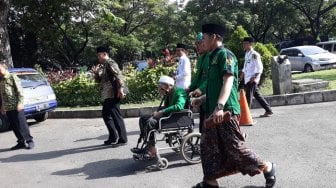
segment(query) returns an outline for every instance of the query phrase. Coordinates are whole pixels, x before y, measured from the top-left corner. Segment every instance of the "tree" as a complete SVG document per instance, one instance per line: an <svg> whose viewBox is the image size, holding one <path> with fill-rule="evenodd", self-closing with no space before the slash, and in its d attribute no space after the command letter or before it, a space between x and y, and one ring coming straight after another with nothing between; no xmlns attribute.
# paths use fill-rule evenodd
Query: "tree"
<svg viewBox="0 0 336 188"><path fill-rule="evenodd" d="M330 1L322 0L283 0L286 2L290 4L302 13L306 18L307 19L311 35L316 41L321 33L329 34L330 31L336 27L336 20L334 19L330 19L330 17L336 18L335 17L335 15L329 15L332 13L336 13L332 10L336 7L336 1L334 0L328 0Z"/></svg>
<svg viewBox="0 0 336 188"><path fill-rule="evenodd" d="M68 66L73 66L80 63L81 59L81 55L86 47L89 39L90 23L91 17L90 12L93 8L91 1L81 1L77 0L69 2L65 0L55 1L48 0L44 1L26 0L28 1L13 0L13 8L11 12L11 24L13 32L17 31L17 39L18 49L23 51L27 49L21 47L26 46L30 46L31 43L25 46L24 40L27 40L33 44L36 44L36 51L30 53L35 54L34 60L44 63L49 63L54 62L61 65Z"/></svg>
<svg viewBox="0 0 336 188"><path fill-rule="evenodd" d="M10 50L10 46L8 33L7 26L8 14L10 3L9 5L9 0L0 0L0 63L5 64L6 64L10 67L14 66L13 65L12 56Z"/></svg>

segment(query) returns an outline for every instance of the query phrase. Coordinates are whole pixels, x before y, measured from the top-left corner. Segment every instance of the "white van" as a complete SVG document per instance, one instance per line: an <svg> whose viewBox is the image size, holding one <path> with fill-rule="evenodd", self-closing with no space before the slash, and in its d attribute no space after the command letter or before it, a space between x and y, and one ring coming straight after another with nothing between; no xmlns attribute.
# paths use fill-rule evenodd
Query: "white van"
<svg viewBox="0 0 336 188"><path fill-rule="evenodd" d="M327 50L332 53L336 54L336 40L330 40L332 41L327 41L316 43L316 45L326 50Z"/></svg>
<svg viewBox="0 0 336 188"><path fill-rule="evenodd" d="M24 112L27 119L32 118L39 122L45 121L48 117L48 112L55 110L58 104L57 103L56 96L51 86L45 77L38 72L34 69L30 68L12 68L8 70L11 73L17 75L21 82L21 85L23 89L24 103ZM0 114L0 132L8 130L9 124L6 119L4 115Z"/></svg>

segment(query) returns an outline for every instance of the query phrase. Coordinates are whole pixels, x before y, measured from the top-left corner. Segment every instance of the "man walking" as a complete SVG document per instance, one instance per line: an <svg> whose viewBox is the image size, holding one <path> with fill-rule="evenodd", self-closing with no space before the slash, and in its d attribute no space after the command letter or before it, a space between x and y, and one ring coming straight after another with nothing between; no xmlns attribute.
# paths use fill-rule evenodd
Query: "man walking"
<svg viewBox="0 0 336 188"><path fill-rule="evenodd" d="M208 66L209 62L209 53L204 50L203 39L203 35L201 32L197 34L195 43L197 52L199 56L198 60L197 61L197 66L196 73L188 89L187 88L187 92L193 92L191 93L193 97L198 97L204 94L205 94L206 91ZM200 105L199 114L199 132L202 133L203 125L205 117L205 104Z"/></svg>
<svg viewBox="0 0 336 188"><path fill-rule="evenodd" d="M194 188L211 187L219 187L217 180L219 178L237 173L248 174L252 176L257 174L264 173L267 188L273 187L275 183L275 164L261 160L254 152L247 147L244 137L239 127L239 122L240 108L238 100L238 64L237 59L233 53L227 49L223 48L222 42L224 34L224 28L216 24L207 24L202 26L203 40L206 51L210 52L207 86L206 94L199 98L193 101L194 105L199 105L203 99L206 101L206 115L211 120L218 125L213 128L205 128L202 133L201 140L201 156L203 172L203 181L197 184ZM230 111L231 117L228 121L224 121L224 111Z"/></svg>
<svg viewBox="0 0 336 188"><path fill-rule="evenodd" d="M104 145L123 145L127 143L127 135L124 121L120 111L120 101L125 95L123 88L125 84L123 80L122 75L117 63L109 57L109 49L106 47L97 47L97 53L99 64L91 69L94 74L95 79L101 86L103 103L102 114L104 121L109 133L108 140L104 141Z"/></svg>
<svg viewBox="0 0 336 188"><path fill-rule="evenodd" d="M251 109L251 105L253 96L258 102L265 110L265 112L262 116L261 114L260 117L269 117L273 115L273 113L269 104L264 98L259 91L259 90L258 86L263 69L263 65L261 59L260 54L253 49L252 45L254 41L252 37L245 37L243 40L243 47L245 51L245 60L244 65L240 79L244 78L245 88L246 98L249 106Z"/></svg>
<svg viewBox="0 0 336 188"><path fill-rule="evenodd" d="M0 84L1 102L2 106L1 109L1 113L6 113L7 117L15 135L17 139L17 145L13 146L11 150L21 149L25 148L26 149L32 149L35 145L33 141L33 137L30 135L30 131L28 126L24 112L24 106L23 101L24 103L23 93L19 78L15 75L8 72L6 64L0 64Z"/></svg>

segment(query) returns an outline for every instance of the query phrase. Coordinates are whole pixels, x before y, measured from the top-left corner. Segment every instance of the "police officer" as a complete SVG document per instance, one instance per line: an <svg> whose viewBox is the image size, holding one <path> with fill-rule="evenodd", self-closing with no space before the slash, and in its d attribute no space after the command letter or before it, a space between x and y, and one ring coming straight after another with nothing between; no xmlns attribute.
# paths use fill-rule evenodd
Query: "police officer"
<svg viewBox="0 0 336 188"><path fill-rule="evenodd" d="M125 95L123 88L125 84L123 80L122 75L117 63L109 57L109 48L101 46L97 48L97 53L99 64L93 67L92 70L96 82L98 82L101 86L103 103L102 114L104 121L109 133L108 140L104 141L104 145L123 145L127 143L127 137L125 125L123 118L120 111L120 101Z"/></svg>
<svg viewBox="0 0 336 188"><path fill-rule="evenodd" d="M240 76L240 80L244 79L246 95L247 100L249 107L251 107L252 99L253 95L255 98L261 106L265 109L265 113L259 117L269 117L273 115L273 113L269 104L264 98L259 91L258 85L260 80L261 75L263 71L263 65L261 59L260 54L253 49L252 45L254 41L255 40L251 37L245 37L243 40L243 47L245 51L245 59L244 66L242 72Z"/></svg>

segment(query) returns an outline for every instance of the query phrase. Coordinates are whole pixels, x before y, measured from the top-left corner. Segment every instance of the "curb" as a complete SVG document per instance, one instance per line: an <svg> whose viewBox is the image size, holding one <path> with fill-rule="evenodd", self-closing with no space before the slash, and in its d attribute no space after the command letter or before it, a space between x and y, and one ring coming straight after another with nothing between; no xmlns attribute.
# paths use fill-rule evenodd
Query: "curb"
<svg viewBox="0 0 336 188"><path fill-rule="evenodd" d="M336 101L336 90L323 90L321 91L306 92L300 93L296 93L281 95L265 96L265 99L269 102L271 106L279 106L294 105L307 104L325 102ZM61 118L101 118L101 109L93 110L75 110L71 111L67 110L57 110L57 108L54 112L49 112L49 118L56 118L54 119ZM139 117L143 115L151 115L155 111L157 107L145 107L141 108L135 108L121 109L121 113L124 118ZM252 109L257 108L262 108L253 98Z"/></svg>

